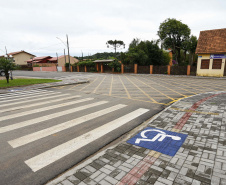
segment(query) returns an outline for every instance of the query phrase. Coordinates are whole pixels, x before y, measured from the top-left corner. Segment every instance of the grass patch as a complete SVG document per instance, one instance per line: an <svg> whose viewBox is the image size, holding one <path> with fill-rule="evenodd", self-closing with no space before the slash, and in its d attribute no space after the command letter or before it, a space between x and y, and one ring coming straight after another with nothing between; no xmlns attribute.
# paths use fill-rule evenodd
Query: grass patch
<svg viewBox="0 0 226 185"><path fill-rule="evenodd" d="M26 86L28 85L39 84L45 83L58 82L62 80L45 79L19 79L9 80L9 83L6 83L8 82L4 79L5 80L0 80L0 89L4 88L13 87Z"/></svg>

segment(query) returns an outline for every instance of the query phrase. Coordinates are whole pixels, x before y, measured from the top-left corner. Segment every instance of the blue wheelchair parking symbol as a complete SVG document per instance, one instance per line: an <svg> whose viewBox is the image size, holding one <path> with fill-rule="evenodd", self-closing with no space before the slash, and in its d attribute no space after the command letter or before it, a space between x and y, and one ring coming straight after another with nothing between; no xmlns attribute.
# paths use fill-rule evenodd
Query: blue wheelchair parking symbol
<svg viewBox="0 0 226 185"><path fill-rule="evenodd" d="M175 132L168 131L166 130L158 129L150 127L148 127L135 136L127 141L127 143L128 143L142 147L159 152L167 155L174 156L177 152L186 139L188 135Z"/></svg>

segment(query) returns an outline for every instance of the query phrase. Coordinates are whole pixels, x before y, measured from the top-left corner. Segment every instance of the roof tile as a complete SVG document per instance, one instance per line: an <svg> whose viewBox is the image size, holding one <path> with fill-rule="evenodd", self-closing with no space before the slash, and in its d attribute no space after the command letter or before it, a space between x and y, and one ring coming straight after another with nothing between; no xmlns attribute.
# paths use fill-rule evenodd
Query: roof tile
<svg viewBox="0 0 226 185"><path fill-rule="evenodd" d="M200 35L199 37L197 46L196 51L197 54L225 54L226 52L226 28L222 29L221 29L202 31L201 30Z"/></svg>

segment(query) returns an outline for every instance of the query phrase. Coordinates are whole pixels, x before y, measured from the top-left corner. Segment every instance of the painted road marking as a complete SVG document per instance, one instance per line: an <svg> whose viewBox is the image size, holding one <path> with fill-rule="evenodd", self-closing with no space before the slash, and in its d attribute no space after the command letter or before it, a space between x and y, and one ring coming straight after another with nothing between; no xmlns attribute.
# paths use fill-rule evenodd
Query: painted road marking
<svg viewBox="0 0 226 185"><path fill-rule="evenodd" d="M108 108L80 117L73 120L68 121L39 131L22 137L9 141L8 143L14 148L24 145L37 140L45 137L56 133L64 130L75 126L93 119L104 115L119 109L126 107L128 105L119 104L118 105Z"/></svg>
<svg viewBox="0 0 226 185"><path fill-rule="evenodd" d="M34 89L32 90L25 91L15 92L11 92L3 94L0 95L0 97L9 96L9 95L22 94L26 94L32 92L52 92L54 91L39 89Z"/></svg>
<svg viewBox="0 0 226 185"><path fill-rule="evenodd" d="M167 155L174 156L177 152L186 139L188 135L175 132L159 129L154 128L150 127L148 127L146 128L135 136L127 141L127 143L129 143L135 145L152 150L162 153Z"/></svg>
<svg viewBox="0 0 226 185"><path fill-rule="evenodd" d="M159 103L158 102L147 94L144 90L139 87L132 81L128 78L126 77L128 80L129 81L138 89L151 100L155 103Z"/></svg>
<svg viewBox="0 0 226 185"><path fill-rule="evenodd" d="M109 103L106 101L99 101L101 102L97 102L83 106L78 107L71 109L59 112L51 114L37 118L36 118L22 122L21 122L11 125L3 127L0 128L0 133L6 132L20 128L28 126L35 124L52 119L62 116L72 113L74 113L83 110L100 105L107 103Z"/></svg>
<svg viewBox="0 0 226 185"><path fill-rule="evenodd" d="M46 111L53 109L62 107L75 104L88 101L95 99L93 98L87 98L83 99L72 101L65 103L54 105L49 106L42 108L26 111L25 111L21 113L10 114L10 115L0 117L0 121L7 120L7 119L11 119L19 117L26 116L32 114L41 112ZM61 99L58 99L58 101L66 100L76 98L79 96L69 96L69 97ZM1 127L0 129L1 130ZM1 134L1 131L0 132Z"/></svg>
<svg viewBox="0 0 226 185"><path fill-rule="evenodd" d="M157 140L161 142L162 141L167 137L169 137L173 140L181 140L181 137L172 135L168 135L164 132L156 129L149 129L142 131L140 135L141 135L142 138L137 138L135 142L137 144L138 144L142 141L146 141L153 142ZM158 134L152 139L147 139L148 137L144 134L147 132L158 132Z"/></svg>
<svg viewBox="0 0 226 185"><path fill-rule="evenodd" d="M164 96L168 98L168 99L175 100L175 99L163 93L157 89L150 85L149 85L142 81L136 78L135 77L136 80L141 82L142 83L146 86L151 87L149 88L153 89Z"/></svg>
<svg viewBox="0 0 226 185"><path fill-rule="evenodd" d="M136 118L149 111L150 110L146 109L141 108L110 122L87 133L71 140L65 143L51 149L32 158L25 161L26 164L31 168L33 172L35 172L62 158L71 153L83 147L100 138L106 135L116 129L122 126L132 120Z"/></svg>
<svg viewBox="0 0 226 185"><path fill-rule="evenodd" d="M0 114L1 113L9 111L12 111L20 109L28 108L32 107L46 104L56 102L60 101L59 100L58 98L64 96L71 96L68 94L59 94L61 95L50 96L52 97L47 97L44 99L48 99L57 98L57 99L46 101L45 101L38 103L31 103L27 105L18 106L4 109L0 110ZM41 99L37 99L34 101L36 101ZM25 103L29 102L27 101L25 102L23 103ZM79 95L78 97L80 97Z"/></svg>
<svg viewBox="0 0 226 185"><path fill-rule="evenodd" d="M103 82L105 80L106 76L104 76L103 80L102 80L92 93L96 93L96 92L99 87Z"/></svg>
<svg viewBox="0 0 226 185"><path fill-rule="evenodd" d="M36 100L37 97L43 96L42 97L47 94L48 95L53 95L57 94L54 92L52 92L48 93L50 92L45 92L41 93L38 92L36 93L31 94L25 96L27 97L18 97L15 99L8 99L8 97L3 99L7 99L8 100L0 101L2 105L2 103L10 102L14 101L14 104L16 100L18 102L16 103L23 102L21 103L25 102L22 100L26 99L25 100L29 98L34 98L34 96ZM7 103L7 106L11 104L9 103ZM60 92L56 93L59 94ZM33 100L34 102L34 99Z"/></svg>
<svg viewBox="0 0 226 185"><path fill-rule="evenodd" d="M131 97L127 89L120 76L118 76L121 82L123 87L126 92L127 95L130 100L131 98Z"/></svg>
<svg viewBox="0 0 226 185"><path fill-rule="evenodd" d="M3 99L10 98L14 98L15 96L15 98L29 95L34 94L47 93L47 91L41 91L33 90L31 91L25 92L15 93L17 92L13 93L9 93L2 95L0 95L0 100ZM55 93L53 91L49 91L49 93ZM59 93L61 92L56 92Z"/></svg>

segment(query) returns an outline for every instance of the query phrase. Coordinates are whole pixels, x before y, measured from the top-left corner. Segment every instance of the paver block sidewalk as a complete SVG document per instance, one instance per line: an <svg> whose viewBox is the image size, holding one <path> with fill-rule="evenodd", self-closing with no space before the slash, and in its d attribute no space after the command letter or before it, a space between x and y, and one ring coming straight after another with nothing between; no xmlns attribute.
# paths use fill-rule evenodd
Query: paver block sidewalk
<svg viewBox="0 0 226 185"><path fill-rule="evenodd" d="M178 101L167 108L159 114L147 124L147 127L152 127L165 130L182 133L188 136L174 157L151 150L127 143L124 141L114 147L103 152L100 156L91 158L88 163L77 167L70 172L52 181L48 184L68 185L77 184L81 185L90 184L98 184L109 185L113 184L122 185L142 184L146 185L151 184L159 185L164 184L193 184L211 184L215 185L222 184L226 184L226 92L215 92L211 93L207 93L194 96ZM130 136L127 140L131 138Z"/></svg>

